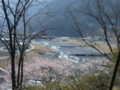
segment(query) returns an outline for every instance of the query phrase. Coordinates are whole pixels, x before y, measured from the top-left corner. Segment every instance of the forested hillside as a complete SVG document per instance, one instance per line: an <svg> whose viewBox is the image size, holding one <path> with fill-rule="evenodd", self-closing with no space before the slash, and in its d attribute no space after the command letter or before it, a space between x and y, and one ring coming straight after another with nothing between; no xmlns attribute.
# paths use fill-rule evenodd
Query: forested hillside
<svg viewBox="0 0 120 90"><path fill-rule="evenodd" d="M73 9L76 9L81 10L83 2L83 0L63 0L65 1L61 0L52 0L50 4L49 5L50 9L54 12L54 16L53 17L49 17L49 21L48 19L47 24L49 26L55 27L59 27L61 28L57 28L51 31L50 35L53 36L63 36L74 37L79 36L75 31L73 27L74 27L74 26L73 22L74 24L72 17L70 15L69 10L73 10L71 11L75 13L75 16L80 24L81 28L85 30L82 31L87 35L91 32L87 29L92 29L90 30L96 32L100 33L101 31L100 32L100 27L96 22L95 20L88 16L87 15L78 13L76 10Z"/></svg>

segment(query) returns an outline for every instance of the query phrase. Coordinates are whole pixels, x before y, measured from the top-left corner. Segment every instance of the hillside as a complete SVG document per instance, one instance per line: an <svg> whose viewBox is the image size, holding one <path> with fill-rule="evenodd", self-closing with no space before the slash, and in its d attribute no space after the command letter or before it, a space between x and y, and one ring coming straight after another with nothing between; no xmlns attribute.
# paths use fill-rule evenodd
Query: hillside
<svg viewBox="0 0 120 90"><path fill-rule="evenodd" d="M73 28L74 27L73 20L69 13L68 9L72 9L74 8L80 10L82 6L83 1L81 0L63 0L65 1L61 0L52 0L50 4L49 5L49 6L51 9L52 10L55 12L53 17L48 17L47 26L54 27L59 27L61 28L57 28L51 31L50 35L53 36L63 36L74 37L79 36ZM90 17L86 16L88 15L81 14L77 12L73 11L75 14L75 16L80 24L80 27L83 29L83 33L89 33L88 29L89 27L92 31L96 32L101 33L100 29L99 31L100 27L96 22L95 20Z"/></svg>

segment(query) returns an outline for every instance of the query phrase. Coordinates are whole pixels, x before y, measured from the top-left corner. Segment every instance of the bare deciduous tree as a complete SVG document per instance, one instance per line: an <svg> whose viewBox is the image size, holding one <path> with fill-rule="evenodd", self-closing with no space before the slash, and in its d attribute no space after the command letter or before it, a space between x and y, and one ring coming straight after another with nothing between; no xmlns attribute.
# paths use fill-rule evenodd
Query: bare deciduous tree
<svg viewBox="0 0 120 90"><path fill-rule="evenodd" d="M12 89L14 90L18 89L17 90L22 88L23 76L23 69L24 57L26 54L26 49L30 46L31 40L37 37L40 37L41 39L41 36L45 35L48 30L50 30L50 28L40 28L39 22L37 23L38 20L36 18L36 24L34 21L34 23L32 22L35 18L33 18L38 16L40 19L40 15L43 14L48 14L44 12L43 11L42 9L35 13L30 13L31 12L30 10L35 7L39 5L43 5L44 6L46 2L44 0L44 3L40 0L41 1L37 0L0 0L0 11L1 9L0 17L1 23L0 28L0 38L1 42L5 45L10 55L11 65L11 71L10 71L12 82ZM17 66L15 62L16 58L16 54L19 53L18 65L17 63ZM6 33L8 36L8 38L6 38ZM16 67L18 67L18 70L16 70ZM28 13L29 13L31 14L29 16ZM14 72L17 71L17 74ZM36 9L34 12L37 11ZM39 27L39 31L38 29Z"/></svg>
<svg viewBox="0 0 120 90"><path fill-rule="evenodd" d="M120 21L120 1L118 0L85 0L83 3L82 7L79 8L82 10L75 9L77 8L73 8L70 10L69 8L69 13L71 16L73 20L74 28L80 36L83 42L87 45L95 49L103 55L107 57L110 61L112 61L109 55L105 52L104 48L102 48L98 42L99 41L95 41L93 38L89 40L84 37L83 28L80 27L82 27L79 20L78 21L78 17L76 18L75 12L80 13L78 14L83 14L90 17L91 18L96 21L96 22L99 26L101 28L102 34L97 33L94 31L92 31L91 36L97 35L95 36L100 36L102 40L104 43L105 44L109 47L110 53L114 53L114 48L112 46L111 41L115 41L113 42L117 45L115 46L118 47L120 43L120 30L119 32L120 26L119 27ZM113 75L113 77L111 81L110 89L108 90L112 90L112 89L114 82L116 74L117 69L119 64L119 56L117 60L117 61ZM111 36L111 37L109 36L110 34ZM92 21L91 22L92 24ZM110 40L111 39L113 40Z"/></svg>
<svg viewBox="0 0 120 90"><path fill-rule="evenodd" d="M84 31L82 27L77 18L76 18L74 13L76 11L77 12L80 14L85 14L85 15L90 17L94 19L99 25L101 29L101 31L104 33L100 34L93 31L91 32L93 33L88 33L93 35L93 36L97 35L95 36L100 36L101 38L104 42L108 46L111 53L113 53L113 49L111 43L111 41L109 35L112 35L114 38L115 43L116 41L116 46L119 46L120 41L119 38L120 38L119 36L120 32L119 31L120 15L119 5L120 1L118 0L115 1L115 2L112 0L86 0L83 4L82 10L77 10L79 9L72 8L72 10L69 10L69 14L70 14L73 20L75 29L85 43L91 47L92 47L98 51L99 52L106 55L107 56L108 56L104 50L104 49L99 46L96 41L93 40L95 39L88 40L83 36L85 36L83 32ZM103 51L97 50L99 49L94 46L96 45ZM72 11L74 10L74 12ZM88 27L87 25L86 27ZM91 22L92 24L92 21ZM94 43L91 43L92 42Z"/></svg>

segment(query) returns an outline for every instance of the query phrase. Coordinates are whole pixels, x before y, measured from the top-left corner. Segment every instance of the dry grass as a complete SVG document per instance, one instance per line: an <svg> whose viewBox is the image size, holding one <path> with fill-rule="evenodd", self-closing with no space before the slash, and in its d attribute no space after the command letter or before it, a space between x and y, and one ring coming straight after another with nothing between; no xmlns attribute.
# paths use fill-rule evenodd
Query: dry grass
<svg viewBox="0 0 120 90"><path fill-rule="evenodd" d="M0 56L4 56L2 57L6 56L9 56L9 53L7 52L0 52Z"/></svg>
<svg viewBox="0 0 120 90"><path fill-rule="evenodd" d="M7 64L7 60L0 60L0 68L5 68Z"/></svg>
<svg viewBox="0 0 120 90"><path fill-rule="evenodd" d="M31 52L29 52L31 57L37 57L41 55L37 52L43 51L48 52L52 52L53 50L44 46L43 46L40 44L32 43L33 46L35 46L35 49L30 51Z"/></svg>
<svg viewBox="0 0 120 90"><path fill-rule="evenodd" d="M108 46L99 44L100 45L94 45L97 49L101 49L107 53L110 53L110 50ZM77 44L84 45L86 44L82 41L79 41L71 40L66 42L66 43L70 43ZM90 43L88 44L92 45L94 44Z"/></svg>
<svg viewBox="0 0 120 90"><path fill-rule="evenodd" d="M32 60L33 57L37 57L41 55L37 52L43 51L47 52L54 51L51 49L46 47L41 45L41 44L32 43L33 47L34 45L35 47L36 48L27 53L24 60L26 61L24 62ZM1 60L0 61L0 66L1 68L5 68L8 62L10 65L10 59L3 59ZM9 54L8 53L0 52L0 57L1 55L4 56L8 56ZM18 60L16 60L16 63L18 63ZM16 59L18 56L17 54Z"/></svg>

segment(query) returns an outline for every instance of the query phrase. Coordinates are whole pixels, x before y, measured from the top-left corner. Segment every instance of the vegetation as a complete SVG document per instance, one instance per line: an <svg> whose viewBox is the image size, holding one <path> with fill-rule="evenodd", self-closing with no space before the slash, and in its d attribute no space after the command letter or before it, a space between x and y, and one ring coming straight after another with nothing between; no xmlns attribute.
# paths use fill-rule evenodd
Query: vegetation
<svg viewBox="0 0 120 90"><path fill-rule="evenodd" d="M110 68L109 66L110 72L110 73L114 73L111 71L114 69L116 62L117 58L118 59L120 47L119 45L116 49L115 47L111 56L111 58L112 62L109 62L108 66L109 64ZM115 84L115 85L120 86L120 66L119 64L118 69L116 73Z"/></svg>
<svg viewBox="0 0 120 90"><path fill-rule="evenodd" d="M112 60L113 58L113 63L111 62L110 62L106 65L110 66L105 68L107 68L107 72L105 71L100 72L102 73L96 74L89 74L81 76L82 77L77 77L77 75L70 75L65 78L61 80L62 79L56 79L56 80L51 82L45 81L44 85L39 84L35 86L27 86L23 88L26 90L108 90L108 89L110 85L112 74L110 73L113 73L113 68L114 68L113 66L115 65L114 61L115 62L118 52L118 48L115 48L113 52L114 52L111 56ZM120 87L120 70L119 68L117 74L116 79L114 85L115 87L112 89L115 90L113 89L118 90L120 89L119 85Z"/></svg>
<svg viewBox="0 0 120 90"><path fill-rule="evenodd" d="M27 90L80 90L105 90L109 88L109 90L112 90L113 86L113 85L120 86L120 68L119 64L120 60L120 50L119 46L120 42L119 28L120 16L119 7L120 1L118 0L115 2L112 0L85 0L82 10L83 11L80 11L74 8L72 8L73 11L69 10L69 13L73 20L73 27L78 33L85 44L93 48L106 57L111 61L107 64L107 71L102 71L96 74L97 73L88 73L80 76L76 75L76 71L80 73L82 73L81 72L78 67L71 62L66 60L67 61L51 60L43 60L40 58L35 58L33 62L27 64L26 61L24 64L24 57L26 54L26 50L29 46L33 38L40 37L45 34L48 29L49 28L44 27L36 33L35 30L39 28L40 25L33 25L30 21L36 21L36 24L38 24L39 20L34 18L34 17L39 15L40 13L44 14L45 13L40 11L32 16L27 16L29 11L32 7L36 7L36 5L45 5L42 3L38 1L40 0L18 0L14 2L11 0L1 0L0 3L1 12L0 17L1 22L0 25L1 29L0 30L0 39L6 47L10 55L11 64L9 68L8 69L8 73L3 77L5 78L7 83L2 87L9 87L9 83L13 85L11 86L13 90L22 90L20 89ZM80 14L85 14L89 16L96 21L99 25L103 33L104 34L99 34L95 32L91 33L91 35L93 39L87 40L84 36L83 30L85 29L81 28L81 26L82 26L78 20L78 17L75 16L76 12ZM112 54L111 58L106 52L98 43L94 38L95 35L100 36L102 40L106 43L109 48L110 53L112 53ZM111 42L109 35L111 34L113 38L114 37L116 45L117 45L117 49L114 50L112 46L110 40ZM41 83L33 85L28 85L29 80L34 80L35 82L40 81ZM91 29L95 26L91 23L89 23L88 26L89 29ZM16 66L16 55L19 51L18 62ZM8 42L6 38L5 38L4 34L8 34L9 40ZM23 31L21 31L21 27L23 27ZM87 68L88 71L92 68ZM76 14L78 15L76 16L82 16L80 15ZM65 18L64 16L63 19ZM114 82L115 79L115 84Z"/></svg>
<svg viewBox="0 0 120 90"><path fill-rule="evenodd" d="M114 44L118 47L119 47L120 42L119 31L120 16L119 9L120 0L112 1L114 0L84 0L83 3L82 7L80 9L76 8L69 9L69 13L71 17L73 20L73 27L75 31L79 34L82 40L87 45L93 48L100 53L106 57L111 61L113 60L110 58L108 53L106 53L104 49L100 46L95 37L96 36L101 38L102 42L103 42L109 47L110 53L114 53L113 48L111 42L112 41L114 41ZM86 15L90 17L94 20L95 20L98 25L99 25L102 32L102 34L94 31L92 31L92 29L91 25L86 26L87 27L88 27L89 36L91 36L91 38L87 39L83 36L85 36L84 32L84 28L80 28L82 27L82 22L78 21L78 18L76 16L78 16L79 13L79 17L82 14ZM118 56L114 59L116 59L114 66L113 73L110 74L114 74L112 76L110 85L109 90L112 90L116 76L117 71L119 67L120 59L120 49L118 48L119 53L118 52ZM99 47L100 49L97 48ZM89 23L91 24L91 22ZM76 14L77 12L77 15Z"/></svg>
<svg viewBox="0 0 120 90"><path fill-rule="evenodd" d="M23 71L24 72L23 77L23 84L21 85L26 85L30 83L31 83L31 81L35 82L35 85L37 81L38 81L43 84L47 83L45 82L50 82L54 81L58 79L62 79L67 77L69 75L73 75L78 68L74 63L68 60L51 60L46 58L46 59L38 57L34 57L34 59L30 62L25 62L23 68L24 68ZM6 80L6 87L4 88L9 87L9 83L11 83L11 75L8 73L11 73L11 67L9 64L9 67L7 69L8 71L6 75L4 75L4 79ZM17 75L17 70L16 72ZM17 69L17 65L16 68Z"/></svg>
<svg viewBox="0 0 120 90"><path fill-rule="evenodd" d="M65 79L61 81L62 80L57 80L53 82L46 82L46 85L45 83L44 87L38 85L36 86L29 86L24 88L23 90L25 89L26 90L106 90L109 86L110 80L110 76L109 78L108 74L104 73L104 74L97 75L97 76L93 74L86 75L76 79L75 76L69 76ZM101 78L102 76L102 80Z"/></svg>
<svg viewBox="0 0 120 90"><path fill-rule="evenodd" d="M96 68L96 70L98 70L96 66L93 66L93 68L90 67L88 63L87 65L89 69L88 69L84 66L81 66L82 68L75 66L76 65L72 62L68 61L55 60L45 59L38 57L35 58L30 62L24 64L24 69L23 86L23 90L107 90L109 87L111 79L111 73L113 73L112 68L113 70L114 63L108 63L109 67L106 68L107 72L103 70L103 71L95 71L98 72L99 73L95 73L94 68ZM120 83L120 79L119 72L118 72L115 83L114 85L119 87ZM37 83L29 84L28 83L29 80L41 81L41 83ZM86 70L91 70L94 71L93 73L90 72L92 71L87 71L88 72L87 73L81 74L82 72L81 70L83 67L84 69L83 71L86 72ZM10 83L10 75L8 72L8 76L5 77L7 82ZM76 72L72 72L77 70L80 75L79 76ZM94 62L92 65L98 65L98 64ZM110 57L115 57L114 54ZM115 48L114 52L115 51L117 53ZM100 64L101 60L100 62L97 62ZM5 89L7 86L6 84L6 86Z"/></svg>
<svg viewBox="0 0 120 90"><path fill-rule="evenodd" d="M30 15L29 14L33 7L36 8L36 6L47 6L47 3L43 0L43 2L42 2L38 0L0 0L0 7L1 11L0 16L0 40L2 43L6 48L9 54L10 58L11 68L10 72L12 83L12 90L17 90L22 88L23 78L23 68L24 58L26 54L26 49L28 49L31 43L31 40L37 37L40 37L46 34L49 29L50 31L50 28L44 27L41 28L41 25L37 25L40 24L40 19L35 19L38 17L42 14L45 14L44 10L41 9L35 12ZM16 56L19 52L19 56L17 57L18 62L16 65ZM36 30L40 29L39 30L39 31Z"/></svg>

